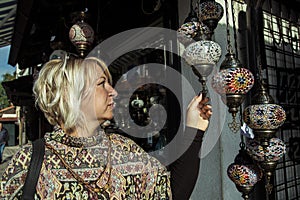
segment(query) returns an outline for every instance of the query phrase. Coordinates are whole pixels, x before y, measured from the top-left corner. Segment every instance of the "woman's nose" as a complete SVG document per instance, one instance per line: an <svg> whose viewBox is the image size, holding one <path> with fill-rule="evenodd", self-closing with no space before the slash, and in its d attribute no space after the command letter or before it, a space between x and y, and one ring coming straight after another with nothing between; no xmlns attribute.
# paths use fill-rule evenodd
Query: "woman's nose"
<svg viewBox="0 0 300 200"><path fill-rule="evenodd" d="M109 95L113 97L114 98L116 98L118 94L116 90L110 85L109 88L110 86L109 91Z"/></svg>

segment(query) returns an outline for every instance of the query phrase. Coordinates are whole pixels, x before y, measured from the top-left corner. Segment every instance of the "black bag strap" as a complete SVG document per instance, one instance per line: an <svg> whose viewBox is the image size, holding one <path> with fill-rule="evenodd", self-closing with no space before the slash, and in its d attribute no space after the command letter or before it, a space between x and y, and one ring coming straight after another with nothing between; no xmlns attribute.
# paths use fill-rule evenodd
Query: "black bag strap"
<svg viewBox="0 0 300 200"><path fill-rule="evenodd" d="M43 138L35 140L32 144L32 148L33 148L29 167L24 186L23 187L23 193L22 200L30 200L34 199L34 195L36 191L36 187L39 176L43 161L45 152L45 142L44 138Z"/></svg>

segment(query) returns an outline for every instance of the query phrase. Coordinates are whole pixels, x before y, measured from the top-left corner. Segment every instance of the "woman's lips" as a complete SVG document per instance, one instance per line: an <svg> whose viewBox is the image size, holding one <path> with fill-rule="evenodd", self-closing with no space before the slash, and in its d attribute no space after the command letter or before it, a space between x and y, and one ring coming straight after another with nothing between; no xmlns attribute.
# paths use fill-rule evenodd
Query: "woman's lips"
<svg viewBox="0 0 300 200"><path fill-rule="evenodd" d="M112 102L107 105L110 106L108 107L115 108L116 103L114 102Z"/></svg>

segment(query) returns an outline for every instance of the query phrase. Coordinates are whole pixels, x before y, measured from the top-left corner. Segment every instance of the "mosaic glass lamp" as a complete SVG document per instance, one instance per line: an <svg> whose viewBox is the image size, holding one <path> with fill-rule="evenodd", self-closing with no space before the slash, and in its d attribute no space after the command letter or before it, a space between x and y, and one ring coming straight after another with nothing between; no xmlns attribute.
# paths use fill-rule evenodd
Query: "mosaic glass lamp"
<svg viewBox="0 0 300 200"><path fill-rule="evenodd" d="M267 193L268 194L270 194L272 190L272 185L270 182L271 177L275 170L277 165L277 161L281 159L286 152L286 146L284 142L281 139L277 138L272 138L268 140L268 146L262 146L260 142L261 141L255 140L257 139L249 140L247 142L247 151L250 156L259 163L260 167L263 169L265 176L265 185Z"/></svg>
<svg viewBox="0 0 300 200"><path fill-rule="evenodd" d="M225 55L225 59L222 63L220 67L220 71L212 76L212 86L215 91L220 94L223 101L228 107L228 111L232 114L233 118L233 122L228 125L236 133L239 129L239 123L236 122L235 117L236 119L236 114L239 110L239 108L243 101L245 96L254 85L254 77L252 73L247 69L242 67L240 62L233 53L229 53Z"/></svg>
<svg viewBox="0 0 300 200"><path fill-rule="evenodd" d="M258 172L257 173L258 169L254 168L250 165L242 165L233 163L228 167L227 172L228 176L235 184L238 190L239 191L243 193L243 195L242 195L244 199L249 199L249 194L253 189L254 186L260 179Z"/></svg>
<svg viewBox="0 0 300 200"><path fill-rule="evenodd" d="M258 161L260 166L263 170L265 175L265 187L268 195L270 194L273 186L270 182L271 177L276 168L278 160L284 155L286 150L286 146L283 141L275 137L276 132L280 126L282 126L286 118L285 110L279 105L275 104L273 99L268 93L264 83L262 79L261 70L261 65L259 68L259 78L257 84L257 90L254 94L252 98L253 99L250 105L244 109L243 116L244 121L253 131L254 136L254 140L249 140L247 143L247 149L248 153L254 160Z"/></svg>
<svg viewBox="0 0 300 200"><path fill-rule="evenodd" d="M259 162L266 161L270 161L275 162L279 160L286 152L286 146L284 142L281 139L277 138L271 138L270 140L269 138L268 146L264 148L260 143L260 142L255 139L249 140L247 142L247 151L250 156L255 160Z"/></svg>
<svg viewBox="0 0 300 200"><path fill-rule="evenodd" d="M214 1L216 0L209 0L205 1L200 1L199 8L199 18L204 24L210 28L211 32L214 32L215 28L217 27L218 23L221 19L223 17L224 11L223 7L218 3Z"/></svg>
<svg viewBox="0 0 300 200"><path fill-rule="evenodd" d="M234 183L239 192L241 192L244 199L249 199L249 194L253 189L254 185L259 181L261 180L262 176L262 172L258 167L257 165L253 163L253 161L244 148L242 148L239 152L239 153L235 158L234 163L230 164L227 169L227 174L228 176Z"/></svg>
<svg viewBox="0 0 300 200"><path fill-rule="evenodd" d="M177 31L178 33L178 38L179 42L186 46L193 42L193 38L197 36L198 33L200 28L200 24L199 19L196 12L193 7L193 0L190 0L190 11L187 18L185 19L183 24L181 25Z"/></svg>
<svg viewBox="0 0 300 200"><path fill-rule="evenodd" d="M242 65L238 58L236 57L231 45L230 36L228 2L229 1L225 0L226 19L227 41L227 53L224 60L221 65L219 72L215 74L212 78L212 86L215 91L220 94L223 101L228 107L228 111L232 114L233 120L231 123L228 123L229 128L234 132L238 132L240 130L241 124L236 121L236 115L239 110L239 108L243 101L246 94L253 87L254 81L254 77L252 73L247 69L242 67Z"/></svg>
<svg viewBox="0 0 300 200"><path fill-rule="evenodd" d="M193 67L193 70L195 74L199 77L199 80L202 85L202 92L204 95L207 94L207 88L206 84L207 78L212 72L216 64L219 60L222 53L222 52L221 48L219 44L213 41L207 40L201 40L190 44L185 50L183 54L183 57L189 65Z"/></svg>
<svg viewBox="0 0 300 200"><path fill-rule="evenodd" d="M211 39L212 34L209 28L200 20L199 21L198 15L194 8L193 7L193 0L190 0L190 11L187 18L185 19L183 24L181 25L177 31L178 33L178 38L179 42L183 44L186 48L190 43L204 39L212 40Z"/></svg>
<svg viewBox="0 0 300 200"><path fill-rule="evenodd" d="M81 57L84 57L86 54L88 49L92 46L94 39L94 31L91 26L84 21L86 18L86 13L83 11L82 11L74 17L75 21L77 18L77 22L70 28L69 33L69 38L73 45L75 46Z"/></svg>
<svg viewBox="0 0 300 200"><path fill-rule="evenodd" d="M264 83L261 80L258 84L258 88L253 97L253 100L249 106L244 109L243 118L245 123L252 129L256 139L259 139L263 146L268 146L268 140L273 137L274 137L277 130L280 126L282 126L286 118L286 114L283 108L279 105L275 104L273 98L268 94Z"/></svg>
<svg viewBox="0 0 300 200"><path fill-rule="evenodd" d="M200 27L200 23L197 21L191 21L183 24L182 25L177 31L178 31L178 38L179 42L186 46L193 42L193 37L194 39L197 35L199 31Z"/></svg>

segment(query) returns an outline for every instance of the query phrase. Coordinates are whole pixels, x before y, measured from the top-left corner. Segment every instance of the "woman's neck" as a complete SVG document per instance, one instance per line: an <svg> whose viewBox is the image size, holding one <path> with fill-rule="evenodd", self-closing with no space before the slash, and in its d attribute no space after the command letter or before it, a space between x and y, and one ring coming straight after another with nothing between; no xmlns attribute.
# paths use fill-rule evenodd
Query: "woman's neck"
<svg viewBox="0 0 300 200"><path fill-rule="evenodd" d="M69 129L68 132L62 125L61 127L64 132L70 136L75 137L90 137L96 135L98 132L99 127L99 123L88 123L87 122L86 127L81 127L77 126L77 127L73 129Z"/></svg>

